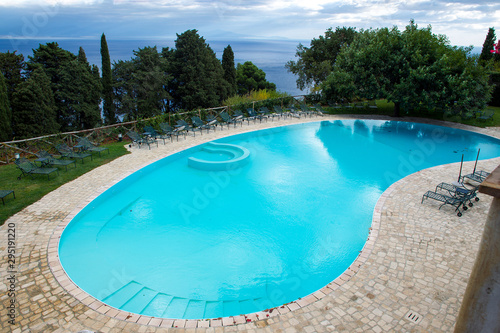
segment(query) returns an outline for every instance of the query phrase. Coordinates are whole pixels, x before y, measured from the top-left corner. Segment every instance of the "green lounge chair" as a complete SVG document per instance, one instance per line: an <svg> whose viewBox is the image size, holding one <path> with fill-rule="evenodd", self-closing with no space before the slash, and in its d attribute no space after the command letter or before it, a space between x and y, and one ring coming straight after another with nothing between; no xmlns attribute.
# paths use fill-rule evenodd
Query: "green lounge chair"
<svg viewBox="0 0 500 333"><path fill-rule="evenodd" d="M63 158L79 159L82 161L82 165L84 162L84 158L89 157L90 157L92 161L92 153L78 152L73 151L70 147L65 144L57 144L56 149Z"/></svg>
<svg viewBox="0 0 500 333"><path fill-rule="evenodd" d="M248 108L247 111L249 115L254 121L254 123L256 119L259 119L260 122L262 122L262 119L266 119L266 123L268 117L262 114L257 114L253 108Z"/></svg>
<svg viewBox="0 0 500 333"><path fill-rule="evenodd" d="M207 125L214 126L214 131L219 123L215 116L211 115L207 115L206 119L207 123Z"/></svg>
<svg viewBox="0 0 500 333"><path fill-rule="evenodd" d="M151 143L156 143L158 147L158 143L156 139L152 137L147 135L143 136L140 136L137 132L133 131L131 131L127 132L127 134L132 141L132 143L138 144L139 149L143 143L144 144L148 145L149 149L151 149Z"/></svg>
<svg viewBox="0 0 500 333"><path fill-rule="evenodd" d="M36 166L35 164L24 158L20 158L15 161L15 163L20 170L21 170L21 175L17 178L20 180L22 176L28 175L33 179L34 179L33 175L36 174L40 174L47 175L49 180L50 178L50 174L54 172L58 173L58 169L56 168L44 168Z"/></svg>
<svg viewBox="0 0 500 333"><path fill-rule="evenodd" d="M71 164L74 164L75 169L76 167L76 162L75 160L71 160L57 159L49 153L46 151L42 150L35 154L39 157L34 161L37 161L41 163L42 167L47 166L51 167L58 166L64 166L66 169L67 172L67 166Z"/></svg>
<svg viewBox="0 0 500 333"><path fill-rule="evenodd" d="M173 129L171 125L167 123L161 123L159 126L164 135L169 136L172 142L173 140L173 136L176 136L178 142L178 138L182 133L186 138L186 131L184 127L178 127L174 129Z"/></svg>
<svg viewBox="0 0 500 333"><path fill-rule="evenodd" d="M165 140L170 138L170 136L165 134L158 133L152 126L148 125L149 126L145 126L143 130L144 131L143 135L145 135L155 139L156 140L163 140L164 145L165 144Z"/></svg>
<svg viewBox="0 0 500 333"><path fill-rule="evenodd" d="M212 128L213 128L215 132L215 125L213 124L209 124L202 121L198 116L191 117L193 125L197 126L196 127L201 129L201 133L203 129L206 129L208 134Z"/></svg>
<svg viewBox="0 0 500 333"><path fill-rule="evenodd" d="M3 205L5 205L4 199L7 195L12 194L13 194L14 200L15 198L15 194L13 190L0 190L0 197L2 201Z"/></svg>
<svg viewBox="0 0 500 333"><path fill-rule="evenodd" d="M465 199L463 198L451 196L446 195L432 191L428 191L423 195L421 203L423 203L424 199L428 199L429 198L438 201L442 202L442 203L439 208L440 209L445 205L450 205L457 208L455 208L455 212L457 212L457 216L460 217L462 216L462 211L461 213L460 208L463 204L465 211L467 208L464 203Z"/></svg>
<svg viewBox="0 0 500 333"><path fill-rule="evenodd" d="M492 119L495 113L493 110L487 110L483 112L480 112L478 117L477 118L478 120L487 121Z"/></svg>
<svg viewBox="0 0 500 333"><path fill-rule="evenodd" d="M193 134L194 137L196 134L196 132L200 132L203 130L200 128L191 126L191 125L184 120L183 119L180 119L176 121L177 125L175 126L179 128L184 127L188 134L191 131Z"/></svg>
<svg viewBox="0 0 500 333"><path fill-rule="evenodd" d="M325 115L325 111L324 110L320 104L315 104L314 107L316 110L316 114L320 116L324 116Z"/></svg>
<svg viewBox="0 0 500 333"><path fill-rule="evenodd" d="M96 146L86 138L80 138L77 145L73 148L78 148L84 151L97 152L100 157L100 152L107 151L109 155L109 148L105 147L100 147Z"/></svg>
<svg viewBox="0 0 500 333"><path fill-rule="evenodd" d="M279 119L279 114L275 113L271 113L269 109L266 107L261 107L259 111L259 114L265 117L269 118L273 121L275 117L278 117Z"/></svg>
<svg viewBox="0 0 500 333"><path fill-rule="evenodd" d="M273 107L276 114L278 114L280 117L285 118L288 116L288 112L286 112L281 108L282 107L278 105L274 105Z"/></svg>
<svg viewBox="0 0 500 333"><path fill-rule="evenodd" d="M224 123L228 125L228 129L230 125L230 124L234 124L234 127L236 127L236 125L239 121L242 125L242 120L240 119L231 118L227 112L224 111L220 113L220 117L222 118L223 122Z"/></svg>

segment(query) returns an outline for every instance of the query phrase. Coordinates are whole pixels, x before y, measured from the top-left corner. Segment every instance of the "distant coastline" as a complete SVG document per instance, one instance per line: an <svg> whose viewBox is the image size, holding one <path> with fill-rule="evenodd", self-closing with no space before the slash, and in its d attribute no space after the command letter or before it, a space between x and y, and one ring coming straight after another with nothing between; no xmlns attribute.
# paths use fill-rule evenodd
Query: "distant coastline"
<svg viewBox="0 0 500 333"><path fill-rule="evenodd" d="M235 56L235 64L251 61L265 72L267 80L276 84L279 91L286 92L292 95L301 95L306 93L296 87L296 77L285 69L286 61L295 60L296 47L300 43L308 46L310 41L273 40L253 40L249 39L228 41L220 40L211 41L207 39L208 43L220 60L223 50L227 45L231 45ZM32 49L38 48L39 44L44 44L50 42L57 42L61 48L77 54L80 46L84 49L90 63L101 67L100 44L100 39L15 39L2 38L0 42L0 52L4 52L17 50L17 54L23 54L26 61L32 54ZM107 40L112 63L121 60L128 60L133 57L133 51L148 46L156 46L160 52L163 47L175 47L174 40L146 39L142 40Z"/></svg>

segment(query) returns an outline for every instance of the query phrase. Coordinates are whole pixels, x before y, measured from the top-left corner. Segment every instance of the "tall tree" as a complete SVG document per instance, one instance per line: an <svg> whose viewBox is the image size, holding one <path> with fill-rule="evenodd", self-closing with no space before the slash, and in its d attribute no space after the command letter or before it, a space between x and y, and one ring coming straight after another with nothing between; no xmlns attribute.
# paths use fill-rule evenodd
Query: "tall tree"
<svg viewBox="0 0 500 333"><path fill-rule="evenodd" d="M10 101L12 100L12 95L16 88L24 79L23 74L26 68L26 65L24 61L24 56L21 54L16 54L17 51L12 52L8 51L5 53L0 53L0 71L4 76L6 80L7 89L7 93Z"/></svg>
<svg viewBox="0 0 500 333"><path fill-rule="evenodd" d="M273 83L267 81L265 72L249 61L248 61L243 64L238 63L236 70L237 92L239 95L243 95L253 91L264 89L272 90L276 90L276 85Z"/></svg>
<svg viewBox="0 0 500 333"><path fill-rule="evenodd" d="M223 50L222 61L222 66L224 73L224 78L228 84L228 95L231 96L235 95L237 90L236 77L236 70L234 60L234 54L230 45L229 45Z"/></svg>
<svg viewBox="0 0 500 333"><path fill-rule="evenodd" d="M356 33L355 28L349 27L337 27L334 32L330 27L325 33L325 35L311 40L310 47L307 47L301 44L298 45L296 55L299 59L296 61L289 61L285 66L290 72L298 76L296 81L298 89L303 90L308 87L315 87L325 80L332 70L333 66L342 47L347 46L351 43Z"/></svg>
<svg viewBox="0 0 500 333"><path fill-rule="evenodd" d="M479 60L485 62L491 60L489 59L493 59L494 55L494 54L490 51L494 49L494 45L496 37L495 34L495 29L493 28L489 28L487 35L483 44L482 50L480 56L479 55Z"/></svg>
<svg viewBox="0 0 500 333"><path fill-rule="evenodd" d="M50 80L42 67L37 67L32 69L28 79L20 84L13 95L12 105L15 111L13 114L13 128L14 134L16 139L35 137L43 135L56 133L59 129L59 125L56 120L55 102Z"/></svg>
<svg viewBox="0 0 500 333"><path fill-rule="evenodd" d="M135 57L129 61L120 61L114 65L113 74L116 83L115 88L118 104L118 111L122 114L126 115L129 120L159 115L166 111L167 104L170 97L167 91L167 85L170 79L167 73L167 60L158 53L156 46L154 47L146 47L134 52Z"/></svg>
<svg viewBox="0 0 500 333"><path fill-rule="evenodd" d="M211 107L218 106L227 96L227 84L223 77L223 70L220 62L213 51L201 36L198 35L197 30L189 30L179 35L178 33L175 43L176 48L172 56L170 67L173 78L171 85L171 91L174 107L180 109L193 109L199 107Z"/></svg>
<svg viewBox="0 0 500 333"><path fill-rule="evenodd" d="M105 124L113 124L117 122L114 100L113 88L112 75L111 63L110 58L108 47L104 32L101 37L101 46L100 50L102 62L102 80L103 110L104 120Z"/></svg>
<svg viewBox="0 0 500 333"><path fill-rule="evenodd" d="M3 74L0 71L0 142L7 141L11 139L12 132L11 123L11 112L7 89L6 81Z"/></svg>
<svg viewBox="0 0 500 333"><path fill-rule="evenodd" d="M62 131L72 130L74 125L74 115L70 114L71 110L69 110L65 104L64 95L62 91L66 88L60 84L63 74L63 68L68 69L72 69L69 65L72 61L76 60L76 56L70 52L59 47L58 43L52 42L44 45L40 43L39 48L33 50L33 56L29 56L29 60L27 63L28 70L31 72L40 64L44 69L51 82L51 88L55 99L56 107L57 120L60 125Z"/></svg>
<svg viewBox="0 0 500 333"><path fill-rule="evenodd" d="M491 87L488 83L488 76L484 68L469 56L471 49L451 47L446 36L433 34L430 26L420 30L412 20L403 33L397 27L363 31L359 33L348 48L343 48L338 56L333 71L322 86L325 100L344 98L384 98L395 103L395 116L399 116L401 111L428 109L448 109L459 106L464 113L482 109L491 96Z"/></svg>

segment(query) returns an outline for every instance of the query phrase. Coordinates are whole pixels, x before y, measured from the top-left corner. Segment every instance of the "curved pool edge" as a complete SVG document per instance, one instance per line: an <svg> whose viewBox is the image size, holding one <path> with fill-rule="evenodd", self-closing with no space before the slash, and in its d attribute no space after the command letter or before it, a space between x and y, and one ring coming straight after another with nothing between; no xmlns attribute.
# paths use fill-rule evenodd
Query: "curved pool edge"
<svg viewBox="0 0 500 333"><path fill-rule="evenodd" d="M119 179L97 189L84 201L77 205L54 230L50 238L47 249L49 267L59 284L72 296L86 306L100 313L109 317L133 323L158 327L181 327L186 328L232 326L282 315L305 307L327 296L352 279L362 267L372 252L378 236L385 203L393 191L403 182L421 172L426 170L440 168L458 163L445 164L422 170L409 175L392 184L385 190L376 203L372 219L372 224L367 241L359 255L349 267L337 278L324 287L309 295L292 302L274 308L270 311L263 311L245 315L211 319L192 320L188 319L165 319L139 315L116 309L94 298L75 285L67 275L61 265L58 254L59 241L65 227L83 208L105 191L134 172L164 157L200 144L195 142L194 144L185 146L181 149L159 157L155 160L145 163ZM493 136L470 126L447 126L467 130L487 135ZM482 162L493 160L500 161L500 157L487 160L482 160ZM281 123L277 126L286 126L291 124ZM245 132L251 132L260 129L251 129ZM224 136L237 134L232 132ZM322 121L317 118L312 121ZM415 121L415 119L410 120L404 119L408 121ZM338 118L326 118L329 120ZM403 119L396 119L403 122ZM500 137L499 134L493 137ZM207 142L214 139L207 139Z"/></svg>

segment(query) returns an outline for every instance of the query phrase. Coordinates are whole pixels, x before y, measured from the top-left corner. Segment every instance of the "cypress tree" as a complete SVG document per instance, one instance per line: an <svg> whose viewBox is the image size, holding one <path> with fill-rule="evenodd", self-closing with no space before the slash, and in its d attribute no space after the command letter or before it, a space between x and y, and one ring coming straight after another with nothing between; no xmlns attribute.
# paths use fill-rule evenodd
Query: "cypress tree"
<svg viewBox="0 0 500 333"><path fill-rule="evenodd" d="M0 71L0 142L7 141L11 138L12 131L11 126L11 111L8 97L6 81L2 73Z"/></svg>
<svg viewBox="0 0 500 333"><path fill-rule="evenodd" d="M236 79L236 70L234 60L234 54L230 45L229 45L223 50L222 63L222 67L224 71L224 78L228 84L228 95L233 96L236 92L237 88Z"/></svg>
<svg viewBox="0 0 500 333"><path fill-rule="evenodd" d="M492 55L491 50L493 50L496 37L495 36L495 32L494 28L489 28L485 41L484 40L482 51L479 58L480 61L487 61L493 58L493 53Z"/></svg>
<svg viewBox="0 0 500 333"><path fill-rule="evenodd" d="M115 107L112 80L112 72L108 47L104 32L101 37L101 49L100 49L102 61L102 84L103 106L103 110L104 120L105 124L112 124L116 123L116 112Z"/></svg>
<svg viewBox="0 0 500 333"><path fill-rule="evenodd" d="M18 88L13 95L12 105L14 110L13 117L13 128L16 139L27 138L56 133L60 129L56 119L56 106L51 87L51 83L43 68L39 67L32 71L29 78L18 86Z"/></svg>

